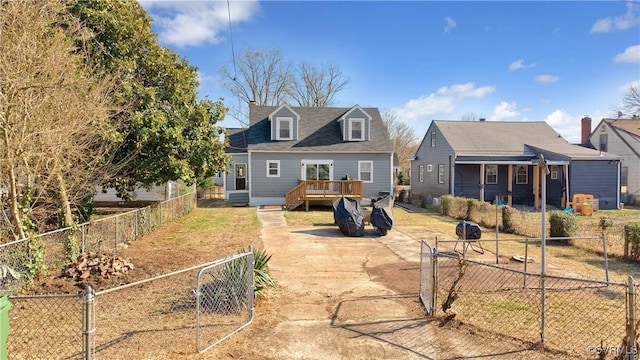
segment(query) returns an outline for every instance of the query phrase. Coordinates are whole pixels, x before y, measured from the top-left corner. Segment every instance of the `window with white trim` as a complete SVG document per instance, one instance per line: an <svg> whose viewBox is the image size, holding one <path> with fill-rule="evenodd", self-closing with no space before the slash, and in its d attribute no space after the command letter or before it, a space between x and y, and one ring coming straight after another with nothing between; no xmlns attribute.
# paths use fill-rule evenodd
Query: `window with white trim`
<svg viewBox="0 0 640 360"><path fill-rule="evenodd" d="M350 139L348 140L356 141L360 141L364 140L364 119L362 118L354 118L349 120L349 131Z"/></svg>
<svg viewBox="0 0 640 360"><path fill-rule="evenodd" d="M438 167L438 183L443 184L444 184L445 174L445 168L444 164L439 164Z"/></svg>
<svg viewBox="0 0 640 360"><path fill-rule="evenodd" d="M293 130L293 117L276 117L276 140L293 140L292 134Z"/></svg>
<svg viewBox="0 0 640 360"><path fill-rule="evenodd" d="M488 184L497 184L498 180L498 165L486 165L485 170L485 183Z"/></svg>
<svg viewBox="0 0 640 360"><path fill-rule="evenodd" d="M363 183L372 183L373 181L373 161L358 161L358 166L359 180L363 181Z"/></svg>
<svg viewBox="0 0 640 360"><path fill-rule="evenodd" d="M436 147L436 133L435 131L431 133L431 147L434 148Z"/></svg>
<svg viewBox="0 0 640 360"><path fill-rule="evenodd" d="M517 165L516 170L516 184L528 184L528 166L526 165Z"/></svg>
<svg viewBox="0 0 640 360"><path fill-rule="evenodd" d="M280 177L280 160L267 160L266 165L267 172L266 175L268 177Z"/></svg>
<svg viewBox="0 0 640 360"><path fill-rule="evenodd" d="M555 180L559 179L558 178L558 166L556 165L551 165L550 168L550 179Z"/></svg>
<svg viewBox="0 0 640 360"><path fill-rule="evenodd" d="M419 168L419 182L424 182L424 165L420 165Z"/></svg>

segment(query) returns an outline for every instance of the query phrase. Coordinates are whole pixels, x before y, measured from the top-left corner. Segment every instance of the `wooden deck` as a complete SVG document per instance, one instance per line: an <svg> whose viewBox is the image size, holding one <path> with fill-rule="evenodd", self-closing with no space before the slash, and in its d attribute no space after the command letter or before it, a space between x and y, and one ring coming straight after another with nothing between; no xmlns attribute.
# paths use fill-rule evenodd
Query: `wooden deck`
<svg viewBox="0 0 640 360"><path fill-rule="evenodd" d="M363 194L363 190L362 181L358 180L300 180L298 185L287 193L285 197L285 207L291 211L305 203L305 210L308 211L310 203L317 203L330 201L332 202L341 197L346 196L360 200L362 200Z"/></svg>

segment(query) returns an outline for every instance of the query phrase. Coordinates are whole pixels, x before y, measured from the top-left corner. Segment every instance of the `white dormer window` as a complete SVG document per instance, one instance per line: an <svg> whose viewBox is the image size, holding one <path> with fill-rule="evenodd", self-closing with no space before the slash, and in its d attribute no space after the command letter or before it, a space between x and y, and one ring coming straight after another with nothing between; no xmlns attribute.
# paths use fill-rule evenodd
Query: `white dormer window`
<svg viewBox="0 0 640 360"><path fill-rule="evenodd" d="M292 140L293 124L293 117L276 117L276 128L277 140Z"/></svg>
<svg viewBox="0 0 640 360"><path fill-rule="evenodd" d="M350 140L355 141L360 141L364 140L364 119L362 118L354 118L349 120L349 128Z"/></svg>

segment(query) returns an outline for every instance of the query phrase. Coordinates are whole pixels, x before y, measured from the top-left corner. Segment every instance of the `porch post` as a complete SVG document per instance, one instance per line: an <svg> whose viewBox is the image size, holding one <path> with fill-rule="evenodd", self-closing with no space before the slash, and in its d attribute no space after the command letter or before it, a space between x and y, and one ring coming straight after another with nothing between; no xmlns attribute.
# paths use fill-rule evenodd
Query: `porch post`
<svg viewBox="0 0 640 360"><path fill-rule="evenodd" d="M512 199L513 179L513 165L509 163L508 168L508 186L507 191L508 189L507 202L508 206L512 206Z"/></svg>
<svg viewBox="0 0 640 360"><path fill-rule="evenodd" d="M566 164L564 165L563 166L564 170L565 186L565 200L566 198L564 207L565 206L566 208L566 202L569 201L573 201L571 197L570 198L569 179L569 166L570 165Z"/></svg>
<svg viewBox="0 0 640 360"><path fill-rule="evenodd" d="M534 209L538 209L540 205L539 196L540 190L539 192L540 174L540 170L538 166L533 166L533 185L534 205Z"/></svg>
<svg viewBox="0 0 640 360"><path fill-rule="evenodd" d="M485 185L484 181L485 165L486 164L482 163L480 165L480 194L479 199L480 201L484 201L485 195Z"/></svg>

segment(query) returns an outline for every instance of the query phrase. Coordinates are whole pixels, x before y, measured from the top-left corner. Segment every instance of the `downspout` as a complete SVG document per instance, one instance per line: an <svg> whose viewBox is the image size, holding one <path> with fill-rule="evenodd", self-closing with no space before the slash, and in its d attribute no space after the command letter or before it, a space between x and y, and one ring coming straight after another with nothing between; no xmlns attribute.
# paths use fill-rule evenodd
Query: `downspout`
<svg viewBox="0 0 640 360"><path fill-rule="evenodd" d="M454 192L455 190L455 156L449 155L449 159L450 175L449 182L450 194L451 196L455 196Z"/></svg>
<svg viewBox="0 0 640 360"><path fill-rule="evenodd" d="M616 207L619 211L621 208L621 162L617 160L617 189L616 193L617 203L617 207Z"/></svg>
<svg viewBox="0 0 640 360"><path fill-rule="evenodd" d="M390 172L390 189L389 193L392 197L394 194L394 167L393 160L394 156L392 151L390 154L390 165L391 163Z"/></svg>
<svg viewBox="0 0 640 360"><path fill-rule="evenodd" d="M251 174L252 170L251 162L252 164L251 157L251 153L252 152L248 151L248 157L246 173L247 181L247 186L249 187L248 191L249 201L250 206L252 206L252 189L251 182L252 178Z"/></svg>

